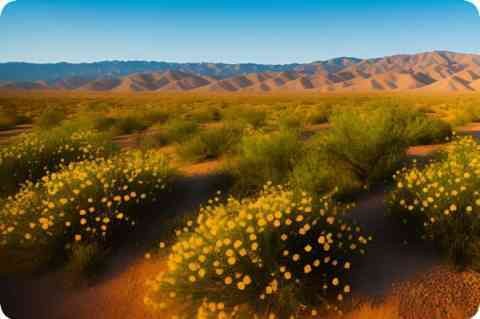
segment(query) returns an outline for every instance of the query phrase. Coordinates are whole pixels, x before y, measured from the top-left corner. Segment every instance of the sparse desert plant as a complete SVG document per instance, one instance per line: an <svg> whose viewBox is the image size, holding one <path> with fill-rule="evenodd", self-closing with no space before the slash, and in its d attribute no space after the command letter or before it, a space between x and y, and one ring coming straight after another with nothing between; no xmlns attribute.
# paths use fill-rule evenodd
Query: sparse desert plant
<svg viewBox="0 0 480 319"><path fill-rule="evenodd" d="M0 149L0 194L10 194L18 189L22 183L27 181L34 182L45 175L73 162L109 156L115 152L115 148L106 135L93 131L76 131L73 127L67 126L44 131L37 131L30 133L24 134L12 140L12 143Z"/></svg>
<svg viewBox="0 0 480 319"><path fill-rule="evenodd" d="M168 257L168 269L150 281L151 293L145 299L145 303L161 311L172 306L180 311L180 318L301 318L305 315L319 315L329 307L336 309L351 293L352 289L349 283L349 276L360 255L364 254L368 239L362 235L360 228L342 219L349 206L337 204L327 197L316 200L306 194L299 196L284 187L267 185L258 196L241 200L229 198L226 203L219 203L217 198L201 209L196 221L189 221L183 230L177 232L178 238Z"/></svg>
<svg viewBox="0 0 480 319"><path fill-rule="evenodd" d="M168 143L179 142L183 142L191 138L194 134L198 132L199 128L197 123L189 120L177 119L172 120L168 122L163 129L164 137Z"/></svg>
<svg viewBox="0 0 480 319"><path fill-rule="evenodd" d="M289 178L289 182L295 190L303 190L311 194L316 194L333 193L337 196L341 196L348 195L362 188L361 183L357 180L355 175L350 171L348 167L342 166L340 162L333 165L326 159L326 155L321 147L317 147L316 143L314 143L305 148L303 156L297 161Z"/></svg>
<svg viewBox="0 0 480 319"><path fill-rule="evenodd" d="M60 125L66 118L66 114L64 110L62 108L56 107L50 107L52 106L48 107L40 114L35 123L37 128L41 129L42 130L50 129Z"/></svg>
<svg viewBox="0 0 480 319"><path fill-rule="evenodd" d="M249 193L257 190L263 186L267 181L271 181L277 184L285 183L297 162L302 155L303 145L297 133L286 130L270 134L256 133L244 136L241 141L238 149L238 153L229 165L229 171L234 175L236 182L236 189L241 193Z"/></svg>
<svg viewBox="0 0 480 319"><path fill-rule="evenodd" d="M174 175L164 156L156 152L129 151L107 159L98 159L70 164L58 172L47 175L36 183L28 183L15 195L3 201L0 210L0 242L3 249L20 250L34 256L39 254L56 253L75 244L107 246L115 238L124 235L124 231L133 227L142 216L142 210L153 203L164 199L166 189Z"/></svg>
<svg viewBox="0 0 480 319"><path fill-rule="evenodd" d="M150 109L152 110L147 110L143 116L143 117L145 121L148 125L149 126L156 124L163 124L167 122L171 117L171 113L166 110L160 109Z"/></svg>
<svg viewBox="0 0 480 319"><path fill-rule="evenodd" d="M302 117L298 114L291 114L285 113L287 114L281 114L280 118L279 119L279 126L281 130L296 130L300 131L302 128L304 124Z"/></svg>
<svg viewBox="0 0 480 319"><path fill-rule="evenodd" d="M318 108L317 108L309 113L307 119L308 123L314 125L319 124L323 124L328 122L330 117L332 113L332 109L329 107L323 106Z"/></svg>
<svg viewBox="0 0 480 319"><path fill-rule="evenodd" d="M404 225L410 236L422 237L433 242L456 264L462 266L473 266L477 268L480 266L480 221L477 216L480 212L480 145L471 137L466 137L452 142L440 159L431 163L423 168L415 166L408 168L404 168L394 176L396 185L388 200L391 215L399 224Z"/></svg>
<svg viewBox="0 0 480 319"><path fill-rule="evenodd" d="M116 119L112 129L114 134L118 135L127 134L131 134L135 132L143 131L148 127L148 123L140 116L133 114L128 114Z"/></svg>
<svg viewBox="0 0 480 319"><path fill-rule="evenodd" d="M247 105L243 105L245 106L231 107L224 110L224 116L227 121L233 121L242 123L250 126L255 129L258 129L262 127L266 124L267 117L267 113L263 110L256 109Z"/></svg>
<svg viewBox="0 0 480 319"><path fill-rule="evenodd" d="M180 145L178 150L180 157L186 160L195 162L218 158L230 151L236 146L241 138L241 131L231 127L225 126L223 127L209 129L201 132L196 136Z"/></svg>
<svg viewBox="0 0 480 319"><path fill-rule="evenodd" d="M190 118L194 121L198 123L202 123L217 122L221 120L222 116L221 112L218 108L214 107L204 107L202 108L198 108L192 111L189 115Z"/></svg>
<svg viewBox="0 0 480 319"><path fill-rule="evenodd" d="M356 178L362 183L369 184L385 178L393 172L405 156L408 142L405 136L405 128L396 110L384 108L377 108L372 110L363 110L351 109L332 115L331 119L332 127L324 136L321 147L326 156L329 165L333 167L339 165L346 168L355 174Z"/></svg>

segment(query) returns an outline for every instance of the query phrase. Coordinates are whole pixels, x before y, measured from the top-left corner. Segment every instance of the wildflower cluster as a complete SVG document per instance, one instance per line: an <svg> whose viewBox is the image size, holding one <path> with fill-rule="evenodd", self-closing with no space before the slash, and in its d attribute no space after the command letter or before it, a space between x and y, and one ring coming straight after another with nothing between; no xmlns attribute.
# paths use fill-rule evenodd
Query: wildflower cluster
<svg viewBox="0 0 480 319"><path fill-rule="evenodd" d="M107 241L117 228L135 225L136 221L140 216L139 207L161 199L165 192L166 187L173 175L163 155L156 152L143 153L139 151L131 151L120 154L109 159L99 159L70 164L58 172L49 174L36 183L28 183L14 196L7 198L0 209L0 243L5 246L32 249L62 243L68 247L73 243L94 243Z"/></svg>
<svg viewBox="0 0 480 319"><path fill-rule="evenodd" d="M292 318L307 314L315 316L328 308L337 309L339 303L351 293L348 277L357 256L365 253L364 249L369 239L361 235L360 228L343 221L341 216L349 209L349 205L342 206L334 203L328 196L316 202L306 194L298 196L293 192L280 186L265 186L262 192L255 198L240 200L229 198L226 203L219 203L219 198L209 201L208 205L200 210L197 220L187 222L185 228L177 231L178 241L172 246L168 259L168 269L149 282L152 291L145 299L145 303L159 310L168 308L170 303L186 307L181 312L188 318L196 316L202 318L232 318L262 316L273 318Z"/></svg>
<svg viewBox="0 0 480 319"><path fill-rule="evenodd" d="M480 242L480 221L478 217L480 213L480 145L471 137L463 137L455 140L449 145L440 159L431 163L424 168L420 168L415 165L410 168L405 168L394 175L396 186L388 200L392 216L396 217L402 224L407 225L409 230L437 243L456 263L470 264L478 251L477 247Z"/></svg>
<svg viewBox="0 0 480 319"><path fill-rule="evenodd" d="M13 140L11 144L0 149L0 179L2 182L0 185L0 192L11 194L18 190L19 186L28 180L34 182L50 172L58 170L62 166L76 161L89 160L110 155L114 150L113 146L108 140L105 135L94 131L73 131L62 128L58 128L45 132L36 132L24 134Z"/></svg>

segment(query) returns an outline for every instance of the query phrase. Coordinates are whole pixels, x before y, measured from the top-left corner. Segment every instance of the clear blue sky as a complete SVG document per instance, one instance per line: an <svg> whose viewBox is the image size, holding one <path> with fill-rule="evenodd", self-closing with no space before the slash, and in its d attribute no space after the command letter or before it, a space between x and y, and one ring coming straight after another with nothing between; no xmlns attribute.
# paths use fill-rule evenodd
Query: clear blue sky
<svg viewBox="0 0 480 319"><path fill-rule="evenodd" d="M243 62L276 63L306 62L340 56L375 57L398 53L411 53L440 49L473 53L480 53L480 19L473 6L461 0L217 0L18 0L8 6L0 18L0 61L56 62L61 61L77 62L118 59L123 60L141 59L186 62Z"/></svg>

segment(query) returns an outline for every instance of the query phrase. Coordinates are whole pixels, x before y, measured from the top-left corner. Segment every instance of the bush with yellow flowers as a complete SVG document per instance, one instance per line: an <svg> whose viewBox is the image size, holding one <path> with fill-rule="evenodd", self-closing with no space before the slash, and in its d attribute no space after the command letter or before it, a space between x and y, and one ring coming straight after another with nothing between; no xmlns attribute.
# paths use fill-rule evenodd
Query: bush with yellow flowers
<svg viewBox="0 0 480 319"><path fill-rule="evenodd" d="M391 215L399 222L407 227L404 229L412 235L416 235L432 241L455 263L462 266L472 266L479 263L480 253L480 146L472 137L464 137L455 140L450 144L438 160L432 162L423 168L416 165L412 167L403 169L394 175L396 185L388 200Z"/></svg>
<svg viewBox="0 0 480 319"><path fill-rule="evenodd" d="M360 234L360 228L345 221L343 217L350 206L336 204L328 196L316 201L306 194L299 195L283 187L267 185L257 197L241 200L230 198L223 204L217 198L201 209L195 222L189 221L182 230L177 231L178 240L171 248L168 258L168 269L149 282L151 289L144 302L158 311L174 308L179 310L179 318L253 318L258 316L267 318L295 318L306 314L315 316L329 308L338 310L339 303L349 296L351 289L348 278L358 256L363 255L368 239Z"/></svg>
<svg viewBox="0 0 480 319"><path fill-rule="evenodd" d="M168 185L174 174L163 155L153 151L145 153L138 151L128 151L107 159L99 159L70 164L58 172L49 174L36 183L28 183L16 194L3 202L0 208L0 243L3 249L25 250L34 254L52 251L57 254L59 249L68 248L75 244L108 244L113 236L118 235L117 230L133 227L142 214L142 208L165 197Z"/></svg>
<svg viewBox="0 0 480 319"><path fill-rule="evenodd" d="M99 157L106 157L113 153L115 149L105 134L103 134L93 131L78 131L68 128L61 127L46 131L28 133L16 138L8 145L0 149L0 194L11 194L17 191L22 183L24 183L28 180L34 182L50 172L58 170L62 166L73 162L85 160L92 160Z"/></svg>

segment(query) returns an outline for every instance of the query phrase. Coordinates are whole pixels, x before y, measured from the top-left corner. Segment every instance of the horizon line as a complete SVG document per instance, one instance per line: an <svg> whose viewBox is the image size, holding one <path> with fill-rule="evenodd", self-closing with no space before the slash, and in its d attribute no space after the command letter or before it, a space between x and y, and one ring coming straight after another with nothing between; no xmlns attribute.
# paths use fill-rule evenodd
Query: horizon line
<svg viewBox="0 0 480 319"><path fill-rule="evenodd" d="M332 60L346 58L362 60L362 61L380 59L382 58L406 55L410 56L414 55L432 53L448 53L463 54L480 55L480 52L473 53L469 52L456 51L441 49L435 49L433 50L412 52L410 53L398 53L372 57L358 57L351 55L345 55L337 56L325 59L319 59L308 62L271 63L249 62L211 62L213 61L191 62L172 61L164 60L140 59L102 59L86 61L67 61L65 60L44 62L32 61L0 61L0 64L29 64L46 65L69 64L74 65L82 64L113 63L117 62L122 63L136 63L134 62L150 63L185 64L213 64L236 65L242 64L243 65L266 65L275 66L296 65L294 64L302 65L330 61Z"/></svg>

